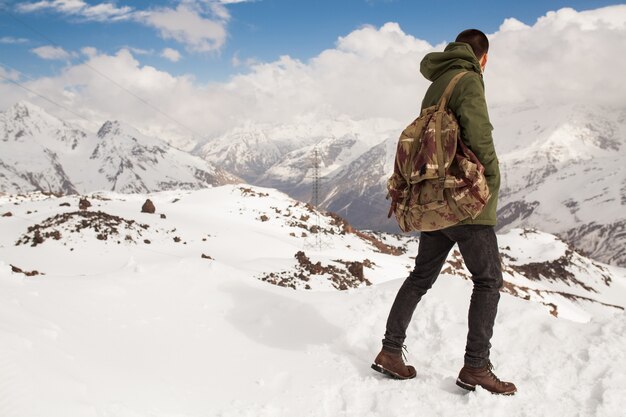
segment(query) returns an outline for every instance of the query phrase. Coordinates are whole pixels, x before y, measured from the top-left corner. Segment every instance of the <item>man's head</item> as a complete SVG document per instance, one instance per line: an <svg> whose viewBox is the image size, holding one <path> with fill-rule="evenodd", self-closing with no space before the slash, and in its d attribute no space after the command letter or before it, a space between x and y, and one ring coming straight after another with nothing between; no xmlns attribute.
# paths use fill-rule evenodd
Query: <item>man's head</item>
<svg viewBox="0 0 626 417"><path fill-rule="evenodd" d="M463 42L469 44L478 60L480 64L483 72L486 64L489 46L489 42L487 37L482 31L475 29L469 29L461 32L457 37L455 41L458 42Z"/></svg>

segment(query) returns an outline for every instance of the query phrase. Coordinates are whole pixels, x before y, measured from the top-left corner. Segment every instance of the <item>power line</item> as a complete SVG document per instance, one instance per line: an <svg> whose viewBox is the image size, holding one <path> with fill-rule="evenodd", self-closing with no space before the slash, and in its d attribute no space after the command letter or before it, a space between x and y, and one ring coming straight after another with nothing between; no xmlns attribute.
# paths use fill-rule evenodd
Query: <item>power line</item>
<svg viewBox="0 0 626 417"><path fill-rule="evenodd" d="M90 69L136 99L180 126L197 136L201 137L204 136L190 127L184 124L163 111L146 100L134 93L111 78L86 62L83 62L83 65ZM64 47L30 25L18 18L0 3L0 8L4 9L8 15L12 17L12 18L55 46L62 48Z"/></svg>
<svg viewBox="0 0 626 417"><path fill-rule="evenodd" d="M0 63L0 65L4 67L12 70L19 74L19 77L25 76L27 78L31 80L35 80L35 78L18 70L18 69L12 66L5 63Z"/></svg>
<svg viewBox="0 0 626 417"><path fill-rule="evenodd" d="M39 93L31 89L16 81L10 79L0 74L0 78L12 83L25 90L59 107L60 107L74 115L86 121L91 125L92 121L75 112L67 107ZM1 66L5 64L0 64Z"/></svg>
<svg viewBox="0 0 626 417"><path fill-rule="evenodd" d="M14 80L12 80L0 74L0 78L12 83L25 90L65 110L92 125L96 122L88 119L56 101L28 87ZM126 123L130 126L134 128L135 130L140 131L138 128L127 122ZM0 65L5 67L12 68L10 66L0 62Z"/></svg>

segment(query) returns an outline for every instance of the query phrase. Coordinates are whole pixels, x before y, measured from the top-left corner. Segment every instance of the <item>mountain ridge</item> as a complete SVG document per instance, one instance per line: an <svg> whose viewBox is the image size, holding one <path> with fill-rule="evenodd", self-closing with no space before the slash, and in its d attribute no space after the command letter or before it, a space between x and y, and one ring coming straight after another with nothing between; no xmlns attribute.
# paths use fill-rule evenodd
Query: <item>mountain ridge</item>
<svg viewBox="0 0 626 417"><path fill-rule="evenodd" d="M39 126L30 122L20 128L14 124L0 123L0 146L5 146L0 158L0 191L37 189L75 193L95 189L113 189L132 192L180 187L195 188L232 181L246 181L252 184L277 188L302 201L311 201L314 184L314 153L318 153L319 194L321 207L344 216L358 228L398 232L394 219L387 219L386 181L392 170L396 141L402 125L392 120L376 119L357 121L344 117L317 121L314 117L304 118L289 125L245 124L196 148L194 157L146 137L122 122L106 121L95 135L90 135L44 113ZM515 107L498 107L493 110L494 137L502 177L499 200L497 230L504 232L512 228L535 227L569 240L575 247L599 260L626 266L625 244L626 168L622 151L626 145L626 113L623 109L576 105L553 106L549 114L540 106L528 103ZM34 133L56 135L47 146L19 151L29 159L44 158L46 168L43 172L23 170L23 161L3 157L17 151L6 148L9 138L17 143ZM189 168L182 171L166 164L156 172L153 168L163 163L166 148L172 158ZM29 107L23 103L15 106L10 118L25 118ZM89 163L96 163L100 172L92 175L84 155L85 144L91 144ZM197 156L207 161L211 168L198 166Z"/></svg>
<svg viewBox="0 0 626 417"><path fill-rule="evenodd" d="M34 190L71 194L96 190L139 191L145 192L176 188L191 189L242 181L241 179L208 162L172 146L160 139L144 135L131 126L119 121L106 121L95 134L84 131L50 115L34 104L25 101L21 101L0 114L0 189L4 191L19 192Z"/></svg>

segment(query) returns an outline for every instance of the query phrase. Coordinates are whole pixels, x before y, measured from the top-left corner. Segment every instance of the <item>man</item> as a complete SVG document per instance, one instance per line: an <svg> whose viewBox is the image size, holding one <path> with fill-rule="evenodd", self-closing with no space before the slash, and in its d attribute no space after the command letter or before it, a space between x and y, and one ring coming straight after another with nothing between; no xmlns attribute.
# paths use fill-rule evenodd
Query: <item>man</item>
<svg viewBox="0 0 626 417"><path fill-rule="evenodd" d="M457 385L468 390L474 390L477 385L493 393L510 395L517 391L514 384L500 381L494 374L489 357L490 343L500 295L499 291L503 284L497 240L495 233L497 200L500 183L499 167L491 133L493 128L489 119L485 97L482 76L488 57L489 42L484 33L474 29L464 31L441 52L427 54L421 62L421 73L432 82L422 102L422 109L436 104L453 77L461 71L471 71L460 79L449 100L448 107L456 116L461 129L462 140L475 154L484 166L484 172L492 196L481 213L474 219L469 218L453 226L430 232L422 232L414 269L399 290L388 317L382 350L376 357L372 368L389 376L400 379L410 379L416 376L415 368L404 363L402 351L407 329L418 302L436 280L451 248L457 243L468 270L472 273L473 287L468 317L468 332L464 363L457 380Z"/></svg>

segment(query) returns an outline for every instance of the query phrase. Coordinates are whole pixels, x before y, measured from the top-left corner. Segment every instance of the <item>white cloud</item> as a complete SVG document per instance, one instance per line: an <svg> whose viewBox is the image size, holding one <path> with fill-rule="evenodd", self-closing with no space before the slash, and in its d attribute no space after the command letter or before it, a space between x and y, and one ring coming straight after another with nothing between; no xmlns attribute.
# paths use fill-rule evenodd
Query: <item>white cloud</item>
<svg viewBox="0 0 626 417"><path fill-rule="evenodd" d="M177 62L181 59L181 55L177 50L170 48L166 48L162 50L161 56L173 62Z"/></svg>
<svg viewBox="0 0 626 417"><path fill-rule="evenodd" d="M539 18L533 26L519 26L514 30L502 30L490 36L490 57L485 76L488 94L494 104L504 104L528 100L537 102L548 101L577 101L596 103L626 103L626 88L621 80L626 72L626 55L617 52L626 42L626 4L578 13L572 9L562 9Z"/></svg>
<svg viewBox="0 0 626 417"><path fill-rule="evenodd" d="M124 20L130 18L133 8L126 6L118 7L113 3L101 3L94 5L90 5L82 0L45 0L41 1L28 3L22 3L17 5L16 10L20 12L25 13L47 10L52 10L61 13L72 15L79 16L88 20L101 21Z"/></svg>
<svg viewBox="0 0 626 417"><path fill-rule="evenodd" d="M38 56L43 59L50 60L66 60L71 58L71 54L66 51L60 47L49 45L47 45L31 49L31 52L35 53Z"/></svg>
<svg viewBox="0 0 626 417"><path fill-rule="evenodd" d="M40 1L17 4L16 10L23 13L29 13L48 10L76 17L89 21L113 22L130 20L156 29L163 39L172 39L184 45L188 51L200 53L218 51L222 48L227 38L227 26L230 19L230 15L225 5L229 4L247 2L243 0L180 0L176 8L166 7L156 7L144 10L137 10L128 6L116 6L114 2L100 3L91 5L82 0L44 0Z"/></svg>
<svg viewBox="0 0 626 417"><path fill-rule="evenodd" d="M244 59L239 58L239 53L237 50L233 55L231 59L231 64L234 68L238 68L243 66L248 67L250 67L256 65L260 63L258 59L252 57Z"/></svg>
<svg viewBox="0 0 626 417"><path fill-rule="evenodd" d="M242 68L244 72L223 83L198 84L192 76L175 76L150 66L142 66L126 48L113 55L90 55L88 63L194 130L212 136L247 121L278 123L290 122L302 115L316 114L320 117L348 116L354 119L388 117L405 124L417 114L424 93L429 84L419 73L419 63L426 52L443 49L443 45L434 46L403 32L397 24L389 23L380 28L366 26L338 39L336 45L305 62L286 56L274 62L258 63ZM626 67L626 55L619 53L626 42L626 27L617 23L626 20L626 6L613 6L590 11L577 12L567 9L548 14L530 26L508 21L500 31L490 35L490 58L485 75L487 98L491 107L531 102L550 108L550 103L582 103L626 107L626 83L622 82ZM59 76L27 82L28 86L80 112L91 110L89 118L99 122L112 118L122 119L146 131L165 135L190 136L187 131L138 101L93 72L82 63L67 67ZM24 97L22 93L0 82L0 109ZM64 91L75 91L71 100L63 95ZM243 61L235 55L234 64Z"/></svg>
<svg viewBox="0 0 626 417"><path fill-rule="evenodd" d="M28 42L28 39L24 38L17 38L9 36L2 36L4 37L0 37L0 44L20 44Z"/></svg>
<svg viewBox="0 0 626 417"><path fill-rule="evenodd" d="M515 31L520 30L526 30L530 28L529 26L518 20L514 18L508 18L504 20L504 22L500 25L499 30L499 32Z"/></svg>
<svg viewBox="0 0 626 417"><path fill-rule="evenodd" d="M9 69L11 68L6 68L1 65L0 66L0 76L1 76L10 80L14 81L18 81L20 78L21 74L17 70Z"/></svg>
<svg viewBox="0 0 626 417"><path fill-rule="evenodd" d="M81 48L81 53L82 53L86 56L91 58L92 57L96 56L98 52L96 48L94 47L88 47L90 46Z"/></svg>
<svg viewBox="0 0 626 417"><path fill-rule="evenodd" d="M227 36L226 25L230 17L225 7L218 3L210 2L203 7L199 4L192 2L182 2L175 9L167 8L156 9L145 13L141 19L144 23L157 29L163 39L173 39L185 45L188 51L206 52L219 50L223 45Z"/></svg>
<svg viewBox="0 0 626 417"><path fill-rule="evenodd" d="M118 8L113 3L101 3L93 6L85 7L82 11L83 16L89 19L100 21L121 20L125 20L129 18L133 9L130 7L126 6Z"/></svg>
<svg viewBox="0 0 626 417"><path fill-rule="evenodd" d="M155 51L151 49L147 49L129 46L123 46L123 47L119 49L127 49L136 55L152 55L156 52Z"/></svg>

